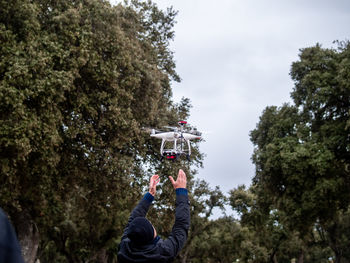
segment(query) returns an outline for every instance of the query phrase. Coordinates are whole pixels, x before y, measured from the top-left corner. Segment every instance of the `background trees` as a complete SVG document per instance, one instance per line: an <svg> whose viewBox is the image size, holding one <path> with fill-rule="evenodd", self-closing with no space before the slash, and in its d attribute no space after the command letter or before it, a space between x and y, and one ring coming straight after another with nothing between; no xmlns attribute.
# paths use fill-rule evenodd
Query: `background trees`
<svg viewBox="0 0 350 263"><path fill-rule="evenodd" d="M103 261L113 259L121 233L130 211L141 196L150 174L155 171L163 175L174 174L179 165L192 177L194 173L187 164L168 165L159 162L158 147L141 129L146 126L171 125L188 116L189 101L185 99L177 105L171 101L170 79L179 80L168 44L173 37L172 27L176 13L170 9L164 14L151 3L140 3L112 6L107 2L98 0L78 1L61 1L38 0L2 2L0 24L1 52L0 72L1 96L1 205L9 214L16 227L28 262L33 262L37 254L43 262L61 262ZM168 189L160 193L165 206L170 210L173 204L173 193ZM194 162L200 164L201 154L195 149ZM170 219L165 217L163 225L168 225Z"/></svg>
<svg viewBox="0 0 350 263"><path fill-rule="evenodd" d="M300 61L293 63L291 71L292 78L295 82L295 88L291 94L295 105L284 105L280 107L267 107L261 117L256 129L251 132L251 139L256 148L253 157L253 161L256 165L256 175L253 180L254 184L265 194L270 196L275 207L286 214L289 219L284 221L287 228L297 230L305 248L313 241L310 237L316 224L326 231L327 225L331 222L336 225L338 215L346 213L349 206L349 150L350 140L348 123L350 103L349 72L350 44L346 43L339 43L338 49L323 49L319 45L301 50ZM346 262L342 257L343 252L337 253L338 248L331 247L336 255L336 262Z"/></svg>

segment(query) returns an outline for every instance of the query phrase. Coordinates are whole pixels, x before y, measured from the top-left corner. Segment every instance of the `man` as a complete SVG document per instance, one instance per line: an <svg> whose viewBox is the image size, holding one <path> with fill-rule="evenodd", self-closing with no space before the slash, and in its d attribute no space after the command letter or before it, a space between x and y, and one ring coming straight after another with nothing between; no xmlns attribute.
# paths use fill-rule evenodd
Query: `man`
<svg viewBox="0 0 350 263"><path fill-rule="evenodd" d="M180 168L176 182L172 176L168 176L175 190L176 197L175 222L170 236L166 240L162 240L157 234L156 230L153 226L145 217L156 193L156 186L160 180L158 175L153 175L150 180L149 191L133 210L127 224L119 246L118 259L118 263L131 262L172 262L184 245L187 238L190 221L190 212L187 189L186 188L187 181L185 173Z"/></svg>
<svg viewBox="0 0 350 263"><path fill-rule="evenodd" d="M13 263L24 263L21 253L21 249L14 230L6 215L2 209L0 207L0 262Z"/></svg>

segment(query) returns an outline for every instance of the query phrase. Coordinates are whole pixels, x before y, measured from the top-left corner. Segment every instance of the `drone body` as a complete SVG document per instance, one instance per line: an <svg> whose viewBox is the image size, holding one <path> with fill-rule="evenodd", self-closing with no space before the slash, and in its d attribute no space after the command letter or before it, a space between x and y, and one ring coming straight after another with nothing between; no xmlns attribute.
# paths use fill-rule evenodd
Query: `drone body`
<svg viewBox="0 0 350 263"><path fill-rule="evenodd" d="M173 131L165 132L157 131L152 128L150 136L151 136L162 140L161 144L160 151L162 158L165 158L169 160L177 160L180 156L185 155L188 160L191 154L190 140L199 139L201 138L201 133L194 129L190 130L185 130L184 127L187 122L183 121L178 122L180 129L177 127L166 127L174 130ZM165 148L168 142L172 143L172 148Z"/></svg>

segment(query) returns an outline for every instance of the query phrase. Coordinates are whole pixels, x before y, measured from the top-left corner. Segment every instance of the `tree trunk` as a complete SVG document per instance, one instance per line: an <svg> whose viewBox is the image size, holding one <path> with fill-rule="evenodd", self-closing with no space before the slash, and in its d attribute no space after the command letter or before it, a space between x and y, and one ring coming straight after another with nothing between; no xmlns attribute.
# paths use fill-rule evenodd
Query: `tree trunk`
<svg viewBox="0 0 350 263"><path fill-rule="evenodd" d="M24 210L19 213L15 219L15 225L17 232L19 242L21 246L23 258L26 263L34 263L36 258L38 248L40 239L39 232L28 211Z"/></svg>
<svg viewBox="0 0 350 263"><path fill-rule="evenodd" d="M179 255L180 261L182 263L186 263L187 261L188 252L187 248L184 252L183 250L183 253Z"/></svg>
<svg viewBox="0 0 350 263"><path fill-rule="evenodd" d="M97 261L101 263L107 263L108 261L108 257L106 249L101 249L98 253L97 257Z"/></svg>
<svg viewBox="0 0 350 263"><path fill-rule="evenodd" d="M270 256L270 258L269 262L274 263L278 263L277 256L276 257L277 248L275 248L272 252Z"/></svg>
<svg viewBox="0 0 350 263"><path fill-rule="evenodd" d="M186 263L187 261L187 255L183 255L185 256L181 257L180 261L181 259L181 263Z"/></svg>
<svg viewBox="0 0 350 263"><path fill-rule="evenodd" d="M108 257L106 249L102 248L101 250L97 251L95 255L85 262L88 262L86 263L92 262L107 263L109 258Z"/></svg>
<svg viewBox="0 0 350 263"><path fill-rule="evenodd" d="M304 257L304 252L305 251L301 250L298 258L298 263L303 263Z"/></svg>
<svg viewBox="0 0 350 263"><path fill-rule="evenodd" d="M348 263L349 261L345 258L343 256L341 252L342 251L337 250L335 253L335 259L334 263Z"/></svg>

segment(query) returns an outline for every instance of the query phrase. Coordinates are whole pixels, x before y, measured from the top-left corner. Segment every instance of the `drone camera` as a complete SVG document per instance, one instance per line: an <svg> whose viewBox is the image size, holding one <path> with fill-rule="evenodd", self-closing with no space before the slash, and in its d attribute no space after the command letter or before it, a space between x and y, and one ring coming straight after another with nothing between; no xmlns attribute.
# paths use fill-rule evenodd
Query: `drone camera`
<svg viewBox="0 0 350 263"><path fill-rule="evenodd" d="M177 159L179 155L176 153L172 151L165 151L163 154L164 157L166 157L166 159L171 160L175 160Z"/></svg>

